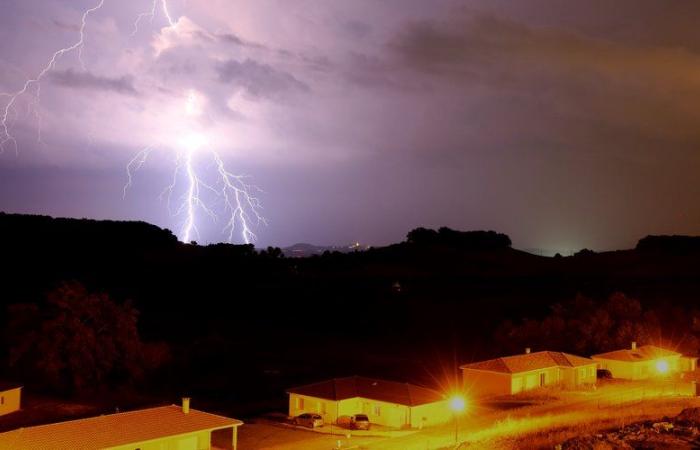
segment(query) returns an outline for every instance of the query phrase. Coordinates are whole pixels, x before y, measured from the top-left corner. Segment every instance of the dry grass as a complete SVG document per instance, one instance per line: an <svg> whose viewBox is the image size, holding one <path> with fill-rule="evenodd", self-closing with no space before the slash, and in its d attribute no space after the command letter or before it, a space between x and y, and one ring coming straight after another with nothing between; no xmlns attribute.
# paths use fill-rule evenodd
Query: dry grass
<svg viewBox="0 0 700 450"><path fill-rule="evenodd" d="M589 435L603 431L619 429L631 423L647 420L660 420L664 417L671 417L677 415L684 407L697 406L697 401L690 399L684 402L664 400L637 405L599 410L592 410L517 419L507 419L496 423L492 429L485 430L472 437L477 444L485 448L542 449L550 449L573 437Z"/></svg>

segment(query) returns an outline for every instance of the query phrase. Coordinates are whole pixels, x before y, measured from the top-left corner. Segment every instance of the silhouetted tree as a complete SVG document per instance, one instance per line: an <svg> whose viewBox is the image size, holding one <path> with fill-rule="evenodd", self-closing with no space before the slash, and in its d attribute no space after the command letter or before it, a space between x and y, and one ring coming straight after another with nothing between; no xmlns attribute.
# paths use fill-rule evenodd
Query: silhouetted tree
<svg viewBox="0 0 700 450"><path fill-rule="evenodd" d="M496 331L496 340L505 351L519 352L520 348L525 346L542 349L568 351L585 355L628 347L631 341L637 341L641 343L657 343L663 337L658 315L654 312L643 310L638 300L630 298L621 293L614 293L606 301L601 303L580 295L570 302L553 306L550 314L541 320L526 319L517 325L507 321Z"/></svg>
<svg viewBox="0 0 700 450"><path fill-rule="evenodd" d="M461 231L453 230L447 227L442 227L437 231L420 227L410 231L407 235L407 242L411 244L424 245L442 245L454 248L470 250L493 250L507 248L511 246L511 240L507 235L490 231L469 231L465 232Z"/></svg>
<svg viewBox="0 0 700 450"><path fill-rule="evenodd" d="M8 338L10 344L9 365L22 374L24 378L34 378L54 389L66 392L77 391L83 392L122 383L142 380L147 372L163 363L168 356L168 348L163 344L144 344L140 339L137 327L138 311L128 302L119 304L111 300L104 294L89 293L80 283L65 283L48 294L46 304L41 306L34 304L17 304L9 307Z"/></svg>

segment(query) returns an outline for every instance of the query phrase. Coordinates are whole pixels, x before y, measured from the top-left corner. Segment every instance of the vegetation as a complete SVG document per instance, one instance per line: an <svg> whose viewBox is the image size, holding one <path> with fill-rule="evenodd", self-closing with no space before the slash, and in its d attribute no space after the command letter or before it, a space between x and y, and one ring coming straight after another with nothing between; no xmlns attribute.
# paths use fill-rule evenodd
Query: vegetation
<svg viewBox="0 0 700 450"><path fill-rule="evenodd" d="M602 302L580 295L570 302L553 304L550 314L540 319L526 319L518 323L507 321L500 326L496 333L496 341L507 351L519 351L514 345L526 344L538 348L561 350L583 355L626 348L633 342L663 344L665 340L672 340L665 344L674 347L679 344L694 354L700 350L700 311L693 308L669 307L665 305L654 308L644 308L639 300L631 298L622 293L616 292ZM673 338L679 338L677 343L672 342ZM673 330L666 334L664 330Z"/></svg>
<svg viewBox="0 0 700 450"><path fill-rule="evenodd" d="M35 304L20 304L10 305L7 329L9 347L9 367L18 375L49 386L59 392L92 393L96 389L109 384L141 382L147 373L161 365L167 358L168 353L166 344L146 344L141 341L137 328L138 311L128 302L121 304L112 301L104 294L91 294L79 283L67 283L49 293L45 304L41 309Z"/></svg>
<svg viewBox="0 0 700 450"><path fill-rule="evenodd" d="M429 384L455 373L455 364L521 350L525 346L586 354L628 344L633 337L641 344L666 338L690 353L698 351L695 304L700 292L700 254L633 250L583 254L571 257L547 258L512 249L509 237L493 232L460 232L445 228L412 230L403 243L346 254L331 252L308 258L285 258L278 249L256 250L252 245L194 245L179 243L170 231L139 222L107 222L0 214L5 270L0 273L0 323L6 331L0 343L0 376L11 376L51 392L73 392L86 386L108 389L124 386L169 398L186 393L199 399L242 408L226 412L241 415L285 407L285 388L327 377L360 374ZM45 351L50 357L44 364L38 356ZM25 324L40 322L46 331ZM81 350L74 356L71 345Z"/></svg>

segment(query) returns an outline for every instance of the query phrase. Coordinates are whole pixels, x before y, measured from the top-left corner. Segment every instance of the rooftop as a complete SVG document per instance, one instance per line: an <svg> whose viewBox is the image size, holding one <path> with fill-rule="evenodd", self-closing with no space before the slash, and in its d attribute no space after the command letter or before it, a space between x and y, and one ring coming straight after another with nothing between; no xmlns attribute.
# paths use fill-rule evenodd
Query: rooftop
<svg viewBox="0 0 700 450"><path fill-rule="evenodd" d="M6 391L20 388L23 386L21 384L12 382L4 381L0 380L0 391Z"/></svg>
<svg viewBox="0 0 700 450"><path fill-rule="evenodd" d="M180 406L171 405L107 415L46 425L23 428L0 434L0 448L4 450L96 450L134 443L140 443L169 436L242 425L241 421L192 409L188 414L184 414Z"/></svg>
<svg viewBox="0 0 700 450"><path fill-rule="evenodd" d="M676 356L680 356L681 353L664 348L652 345L646 345L631 349L633 348L619 350L593 355L592 358L601 359L606 359L622 361L647 361L657 359L663 357Z"/></svg>
<svg viewBox="0 0 700 450"><path fill-rule="evenodd" d="M358 397L381 401L408 406L415 406L444 400L444 396L434 390L407 383L403 383L356 376L338 378L289 389L288 393L296 394L336 401Z"/></svg>
<svg viewBox="0 0 700 450"><path fill-rule="evenodd" d="M596 363L591 359L561 352L543 351L538 352L527 353L471 363L460 366L460 369L471 369L505 373L518 373L541 369L556 367L575 367L593 364Z"/></svg>

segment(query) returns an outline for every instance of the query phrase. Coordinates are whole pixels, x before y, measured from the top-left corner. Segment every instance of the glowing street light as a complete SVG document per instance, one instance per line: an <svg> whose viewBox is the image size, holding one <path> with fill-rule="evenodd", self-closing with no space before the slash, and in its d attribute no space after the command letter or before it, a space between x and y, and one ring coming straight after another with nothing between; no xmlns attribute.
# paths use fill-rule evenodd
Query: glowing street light
<svg viewBox="0 0 700 450"><path fill-rule="evenodd" d="M466 404L465 399L460 396L456 395L451 398L449 402L450 404L450 408L455 412L461 412L465 410Z"/></svg>
<svg viewBox="0 0 700 450"><path fill-rule="evenodd" d="M660 374L664 374L668 373L669 369L669 366L668 361L664 360L660 360L656 362L656 369Z"/></svg>
<svg viewBox="0 0 700 450"><path fill-rule="evenodd" d="M449 404L450 408L453 412L455 423L455 445L458 445L459 441L458 436L459 431L458 426L459 423L458 418L458 414L462 412L466 409L466 402L463 396L457 395L453 395L449 400Z"/></svg>

